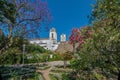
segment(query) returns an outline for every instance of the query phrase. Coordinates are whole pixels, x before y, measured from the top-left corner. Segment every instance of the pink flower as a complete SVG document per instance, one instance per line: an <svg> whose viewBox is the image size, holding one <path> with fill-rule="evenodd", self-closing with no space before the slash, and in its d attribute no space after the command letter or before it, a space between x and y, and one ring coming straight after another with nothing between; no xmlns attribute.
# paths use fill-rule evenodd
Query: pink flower
<svg viewBox="0 0 120 80"><path fill-rule="evenodd" d="M70 41L69 42L70 44L74 44L78 42L80 45L83 43L83 38L81 34L80 35L80 30L76 28L75 27L72 31L72 33L69 38Z"/></svg>

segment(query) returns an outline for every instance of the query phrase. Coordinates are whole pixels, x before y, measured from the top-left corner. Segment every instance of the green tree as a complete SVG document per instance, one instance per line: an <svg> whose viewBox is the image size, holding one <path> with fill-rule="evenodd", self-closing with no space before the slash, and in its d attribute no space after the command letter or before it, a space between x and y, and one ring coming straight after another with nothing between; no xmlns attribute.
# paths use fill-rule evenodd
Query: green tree
<svg viewBox="0 0 120 80"><path fill-rule="evenodd" d="M97 51L103 56L107 59L105 60L101 60L105 62L105 61L108 62L108 63L104 65L106 66L107 65L109 65L109 69L108 66L106 67L108 68L105 68L110 70L111 67L116 67L118 72L118 78L119 78L118 80L120 79L120 62L119 64L120 60L120 47L119 49L120 45L120 13L119 15L120 11L120 1L118 0L98 0L96 5L95 6L93 13L93 16L95 20L94 21L94 25L96 29L95 32L94 39L93 37L94 42L94 46ZM116 71L113 68L111 69L114 71Z"/></svg>
<svg viewBox="0 0 120 80"><path fill-rule="evenodd" d="M0 57L0 65L4 65L9 64L9 65L14 64L20 64L22 60L21 57L22 59L22 53L21 55L22 52L17 48L11 48L7 49L4 53L5 54L1 54Z"/></svg>
<svg viewBox="0 0 120 80"><path fill-rule="evenodd" d="M13 4L6 1L8 0L0 0L0 21L1 27L3 23L5 26L5 23L12 23L12 24L8 24L8 26L13 26L11 25L15 23L15 17L12 15L15 15L15 10L16 12L15 5ZM4 40L9 42L10 41L12 40L11 36L12 38L11 34L12 36L11 29L13 28L9 27L10 34L7 38L11 39L9 40ZM5 46L0 46L1 47L0 52L1 54L1 51L7 47L7 45L3 45ZM2 30L2 29L1 28L1 30ZM6 42L6 43L7 43L7 42Z"/></svg>
<svg viewBox="0 0 120 80"><path fill-rule="evenodd" d="M49 51L47 50L42 47L38 45L33 44L29 44L27 45L26 46L26 52L29 53L45 53Z"/></svg>
<svg viewBox="0 0 120 80"><path fill-rule="evenodd" d="M5 45L1 50L0 48L0 53L7 48L11 47L13 43L13 37L18 36L27 37L31 37L31 33L38 35L36 34L40 31L37 30L39 30L41 26L39 25L43 22L45 22L46 23L50 21L50 13L47 7L47 3L46 1L38 0L0 0L0 24L1 24L0 28L5 31L2 32L4 32L8 35L6 35L7 39L8 39L6 43L8 45Z"/></svg>
<svg viewBox="0 0 120 80"><path fill-rule="evenodd" d="M92 34L89 38L85 39L84 44L82 44L82 48L79 48L78 54L80 59L78 59L72 62L73 68L77 73L80 79L92 79L103 80L104 78L108 79L113 78L113 79L118 77L118 80L120 79L120 47L119 49L120 45L120 13L119 15L120 7L120 1L118 0L97 0L95 7L94 5L94 10L92 15L93 21L93 25L94 27L92 29ZM83 33L80 33L86 36L86 31L83 30Z"/></svg>
<svg viewBox="0 0 120 80"><path fill-rule="evenodd" d="M64 67L65 69L67 65L67 61L72 59L73 57L73 53L68 51L64 53L63 52L62 57L64 61Z"/></svg>

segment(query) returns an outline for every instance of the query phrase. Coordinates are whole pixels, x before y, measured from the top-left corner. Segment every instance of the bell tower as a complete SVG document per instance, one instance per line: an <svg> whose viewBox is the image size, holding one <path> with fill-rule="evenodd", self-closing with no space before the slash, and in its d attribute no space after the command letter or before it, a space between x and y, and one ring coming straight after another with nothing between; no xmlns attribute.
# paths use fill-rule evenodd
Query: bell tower
<svg viewBox="0 0 120 80"><path fill-rule="evenodd" d="M65 42L66 40L66 36L67 35L63 34L59 37L61 37L61 42Z"/></svg>
<svg viewBox="0 0 120 80"><path fill-rule="evenodd" d="M49 37L51 41L52 39L53 41L53 43L57 43L57 34L55 28L54 28L50 29Z"/></svg>

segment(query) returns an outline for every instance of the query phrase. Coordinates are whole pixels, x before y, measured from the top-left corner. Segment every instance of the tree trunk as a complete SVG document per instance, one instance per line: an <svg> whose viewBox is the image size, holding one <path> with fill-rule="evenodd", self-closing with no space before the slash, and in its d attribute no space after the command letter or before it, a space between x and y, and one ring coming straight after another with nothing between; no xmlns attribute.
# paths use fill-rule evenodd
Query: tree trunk
<svg viewBox="0 0 120 80"><path fill-rule="evenodd" d="M12 45L13 41L12 35L13 25L9 26L9 33L8 38L8 42L6 42L6 44L2 49L1 47L0 53L1 55L1 53Z"/></svg>
<svg viewBox="0 0 120 80"><path fill-rule="evenodd" d="M118 76L118 80L120 80L120 71L119 69Z"/></svg>
<svg viewBox="0 0 120 80"><path fill-rule="evenodd" d="M64 60L64 67L65 69L67 65L67 61L65 60Z"/></svg>
<svg viewBox="0 0 120 80"><path fill-rule="evenodd" d="M75 49L75 42L73 45L73 52L75 55L76 50Z"/></svg>
<svg viewBox="0 0 120 80"><path fill-rule="evenodd" d="M12 46L11 45L13 42L12 34L12 30L13 26L10 26L9 29L9 34L8 38L10 41L8 45L8 46Z"/></svg>
<svg viewBox="0 0 120 80"><path fill-rule="evenodd" d="M76 59L76 54L75 56L76 52L75 43L73 45L73 50L74 56Z"/></svg>
<svg viewBox="0 0 120 80"><path fill-rule="evenodd" d="M75 42L73 45L73 50L74 58L77 59L78 59L78 54L77 56L76 51Z"/></svg>

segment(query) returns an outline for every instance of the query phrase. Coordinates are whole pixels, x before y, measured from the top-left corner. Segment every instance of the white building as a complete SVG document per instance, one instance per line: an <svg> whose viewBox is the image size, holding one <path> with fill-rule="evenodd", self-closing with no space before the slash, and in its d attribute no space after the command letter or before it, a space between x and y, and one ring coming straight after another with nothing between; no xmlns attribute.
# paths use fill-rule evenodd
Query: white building
<svg viewBox="0 0 120 80"><path fill-rule="evenodd" d="M50 28L49 38L46 38L34 39L29 40L30 43L32 44L36 44L41 46L45 48L46 49L55 51L53 50L56 50L58 47L57 37L57 33L55 29L56 28L52 28L51 30Z"/></svg>

